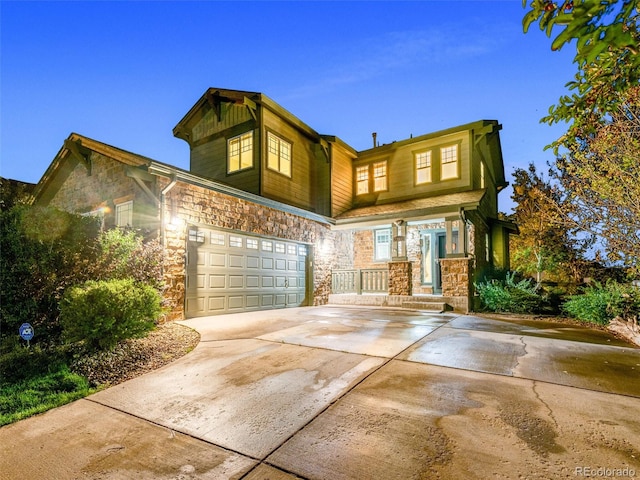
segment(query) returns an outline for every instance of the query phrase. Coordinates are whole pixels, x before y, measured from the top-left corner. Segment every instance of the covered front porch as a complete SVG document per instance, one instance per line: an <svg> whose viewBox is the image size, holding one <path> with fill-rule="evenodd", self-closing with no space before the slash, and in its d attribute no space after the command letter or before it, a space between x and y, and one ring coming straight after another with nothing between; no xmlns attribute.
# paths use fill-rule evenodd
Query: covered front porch
<svg viewBox="0 0 640 480"><path fill-rule="evenodd" d="M337 269L332 271L332 282L329 303L339 305L356 305L398 307L442 312L451 310L466 313L473 309L473 293L471 289L474 262L472 257L441 259L439 263L442 281L442 294L418 294L413 287L412 261L393 261L388 263L386 268L347 269Z"/></svg>

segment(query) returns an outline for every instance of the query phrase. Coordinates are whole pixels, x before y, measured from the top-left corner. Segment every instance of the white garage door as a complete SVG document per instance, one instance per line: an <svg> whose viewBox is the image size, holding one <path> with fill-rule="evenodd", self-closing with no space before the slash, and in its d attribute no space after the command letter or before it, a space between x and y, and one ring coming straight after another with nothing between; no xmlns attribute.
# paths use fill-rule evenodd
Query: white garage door
<svg viewBox="0 0 640 480"><path fill-rule="evenodd" d="M241 234L233 232L193 227L189 229L187 255L186 304L186 314L188 318L245 311L291 307L306 305L306 284L307 246L296 242Z"/></svg>

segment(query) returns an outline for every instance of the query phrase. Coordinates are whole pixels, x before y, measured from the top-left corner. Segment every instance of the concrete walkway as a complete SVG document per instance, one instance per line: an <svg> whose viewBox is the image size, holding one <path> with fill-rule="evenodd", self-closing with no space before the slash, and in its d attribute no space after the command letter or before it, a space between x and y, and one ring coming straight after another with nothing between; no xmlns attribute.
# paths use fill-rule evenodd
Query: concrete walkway
<svg viewBox="0 0 640 480"><path fill-rule="evenodd" d="M193 352L166 367L39 416L0 428L0 479L331 479L506 479L605 478L640 478L640 351L599 331L540 321L519 321L449 314L431 315L417 311L327 306L240 314L196 319L183 323L201 332L201 342Z"/></svg>

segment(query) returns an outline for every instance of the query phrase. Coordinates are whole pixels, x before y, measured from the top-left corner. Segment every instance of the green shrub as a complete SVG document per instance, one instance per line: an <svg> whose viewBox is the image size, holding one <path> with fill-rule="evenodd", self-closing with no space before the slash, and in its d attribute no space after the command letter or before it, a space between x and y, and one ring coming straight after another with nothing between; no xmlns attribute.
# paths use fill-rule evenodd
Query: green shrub
<svg viewBox="0 0 640 480"><path fill-rule="evenodd" d="M570 296L563 305L563 310L569 315L580 320L599 324L606 325L614 318L618 316L627 319L640 315L640 290L632 286L611 281L603 285L597 282L585 288L582 294Z"/></svg>
<svg viewBox="0 0 640 480"><path fill-rule="evenodd" d="M58 303L64 291L69 285L78 284L89 279L87 268L95 263L98 252L96 245L99 234L99 225L95 219L77 216L51 208L19 205L0 212L0 305L0 333L3 337L17 335L19 326L26 321L34 326L36 336L32 343L43 341L54 342L60 335L58 320Z"/></svg>
<svg viewBox="0 0 640 480"><path fill-rule="evenodd" d="M515 271L511 274L507 273L503 280L497 279L485 280L475 284L476 290L479 296L482 307L488 310L496 312L527 313L533 313L541 310L544 303L544 299L538 292L536 287L530 279L525 279L515 282Z"/></svg>
<svg viewBox="0 0 640 480"><path fill-rule="evenodd" d="M159 290L162 290L162 248L159 242L155 240L144 242L142 237L134 231L118 228L102 232L99 239L99 248L100 252L98 260L91 268L91 278L95 280L103 280L132 278L138 282L148 284Z"/></svg>
<svg viewBox="0 0 640 480"><path fill-rule="evenodd" d="M65 339L70 342L84 341L86 346L91 350L111 349L121 340L143 336L154 328L156 320L162 312L160 293L150 286L136 283L132 278L123 280L89 281L83 285L67 289L60 305L60 317Z"/></svg>

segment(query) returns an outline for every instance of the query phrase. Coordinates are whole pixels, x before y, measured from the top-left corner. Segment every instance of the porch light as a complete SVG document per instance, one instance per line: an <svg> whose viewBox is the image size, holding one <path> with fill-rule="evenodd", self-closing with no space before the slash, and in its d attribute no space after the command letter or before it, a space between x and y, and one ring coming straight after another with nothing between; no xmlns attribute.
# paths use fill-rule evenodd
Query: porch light
<svg viewBox="0 0 640 480"><path fill-rule="evenodd" d="M406 260L407 256L406 251L406 222L403 220L398 220L393 223L392 229L393 231L392 256L392 260Z"/></svg>

